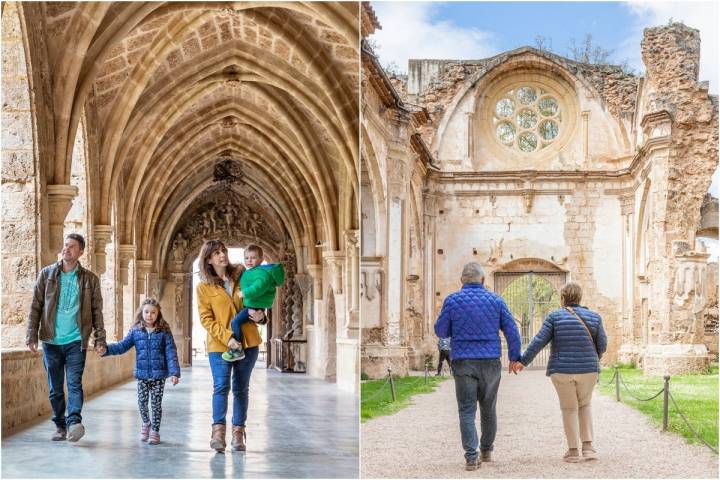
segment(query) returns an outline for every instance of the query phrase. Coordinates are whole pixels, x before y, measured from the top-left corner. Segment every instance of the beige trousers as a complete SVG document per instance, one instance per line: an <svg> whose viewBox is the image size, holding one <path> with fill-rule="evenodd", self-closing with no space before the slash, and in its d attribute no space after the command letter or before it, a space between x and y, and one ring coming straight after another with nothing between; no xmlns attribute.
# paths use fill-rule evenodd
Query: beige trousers
<svg viewBox="0 0 720 480"><path fill-rule="evenodd" d="M558 394L565 434L569 448L581 448L578 439L583 442L589 442L593 440L593 435L591 409L591 403L593 390L598 378L598 373L570 374L555 373L550 376L553 384Z"/></svg>

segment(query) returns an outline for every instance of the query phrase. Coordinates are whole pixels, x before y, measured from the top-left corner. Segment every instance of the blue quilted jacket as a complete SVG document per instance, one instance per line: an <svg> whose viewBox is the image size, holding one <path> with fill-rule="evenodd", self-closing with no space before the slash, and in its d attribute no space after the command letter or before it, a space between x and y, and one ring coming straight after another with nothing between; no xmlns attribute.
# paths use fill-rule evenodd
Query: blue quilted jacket
<svg viewBox="0 0 720 480"><path fill-rule="evenodd" d="M180 370L175 343L170 332L157 331L149 332L139 326L135 326L128 333L124 339L120 342L108 345L106 355L121 355L134 346L136 350L136 358L135 377L139 379L162 379L172 376L180 377Z"/></svg>
<svg viewBox="0 0 720 480"><path fill-rule="evenodd" d="M600 372L599 356L596 352L595 346L579 319L566 309L562 308L549 313L540 330L528 346L520 360L522 364L526 366L531 363L535 356L551 341L551 348L546 375L557 373L575 374ZM575 311L585 322L597 344L600 356L607 350L607 339L600 315L582 306L572 305Z"/></svg>
<svg viewBox="0 0 720 480"><path fill-rule="evenodd" d="M510 311L501 297L489 291L482 284L465 284L460 291L450 294L445 300L439 317L435 325L435 333L440 338L451 337L451 359L468 359L501 358L501 342L499 333L501 329L508 343L508 356L511 361L519 360L521 342L518 330Z"/></svg>

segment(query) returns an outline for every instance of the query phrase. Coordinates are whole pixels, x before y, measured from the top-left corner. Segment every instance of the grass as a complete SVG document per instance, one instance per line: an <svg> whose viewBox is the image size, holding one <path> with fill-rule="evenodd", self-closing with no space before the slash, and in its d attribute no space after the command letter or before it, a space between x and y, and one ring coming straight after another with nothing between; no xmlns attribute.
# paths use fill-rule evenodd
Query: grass
<svg viewBox="0 0 720 480"><path fill-rule="evenodd" d="M361 418L363 422L376 417L395 413L411 404L411 397L418 394L433 392L439 383L451 377L443 377L429 376L427 385L423 376L408 376L406 377L393 377L396 389L397 400L393 402L389 383L387 379L366 381L361 384Z"/></svg>
<svg viewBox="0 0 720 480"><path fill-rule="evenodd" d="M678 406L697 433L708 443L717 449L718 445L718 367L715 363L706 374L692 374L672 376L670 380L670 391ZM622 366L619 371L621 378L627 387L636 397L644 399L652 396L663 388L664 381L662 376L644 376L643 371L629 366ZM644 402L634 400L620 382L620 397L622 402L648 415L658 427L662 429L663 407L663 394L652 400ZM700 443L677 413L672 400L669 400L668 430L680 434L691 443ZM602 369L599 390L603 393L615 397L615 379L609 384L614 372L613 368Z"/></svg>

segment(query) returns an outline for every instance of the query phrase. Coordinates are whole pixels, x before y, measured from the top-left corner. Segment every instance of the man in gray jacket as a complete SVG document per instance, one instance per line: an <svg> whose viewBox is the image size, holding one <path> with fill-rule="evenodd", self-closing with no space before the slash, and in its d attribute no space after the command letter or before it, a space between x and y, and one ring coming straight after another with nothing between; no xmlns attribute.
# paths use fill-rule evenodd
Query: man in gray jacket
<svg viewBox="0 0 720 480"><path fill-rule="evenodd" d="M62 253L62 260L42 269L35 285L26 338L26 343L31 352L37 352L39 340L43 342L43 358L49 385L49 397L53 413L52 419L57 428L51 439L55 441L66 440L77 441L84 435L85 429L81 422L81 412L83 404L82 378L90 334L94 333L95 351L102 356L106 350L106 334L104 328L102 309L103 304L99 279L95 274L81 266L78 260L84 254L85 240L81 235L73 233L66 236ZM67 377L68 400L66 417L66 404L64 388L65 377Z"/></svg>

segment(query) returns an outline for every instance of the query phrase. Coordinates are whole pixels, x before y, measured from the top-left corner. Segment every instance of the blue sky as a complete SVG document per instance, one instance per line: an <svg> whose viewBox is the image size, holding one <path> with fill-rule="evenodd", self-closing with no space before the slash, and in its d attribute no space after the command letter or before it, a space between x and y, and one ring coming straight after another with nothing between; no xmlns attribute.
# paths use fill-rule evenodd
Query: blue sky
<svg viewBox="0 0 720 480"><path fill-rule="evenodd" d="M395 63L401 71L406 71L408 58L436 58L475 59L490 56L525 45L535 46L535 36L540 35L552 40L552 50L567 57L571 39L582 40L587 32L592 34L595 43L607 50L612 50L611 62L618 63L625 61L640 74L644 69L639 51L643 28L667 23L672 18L700 30L702 43L701 60L701 80L709 80L711 93L717 93L718 77L718 1L589 2L393 2L377 1L372 3L382 27L372 38L379 46L378 53L383 64Z"/></svg>

